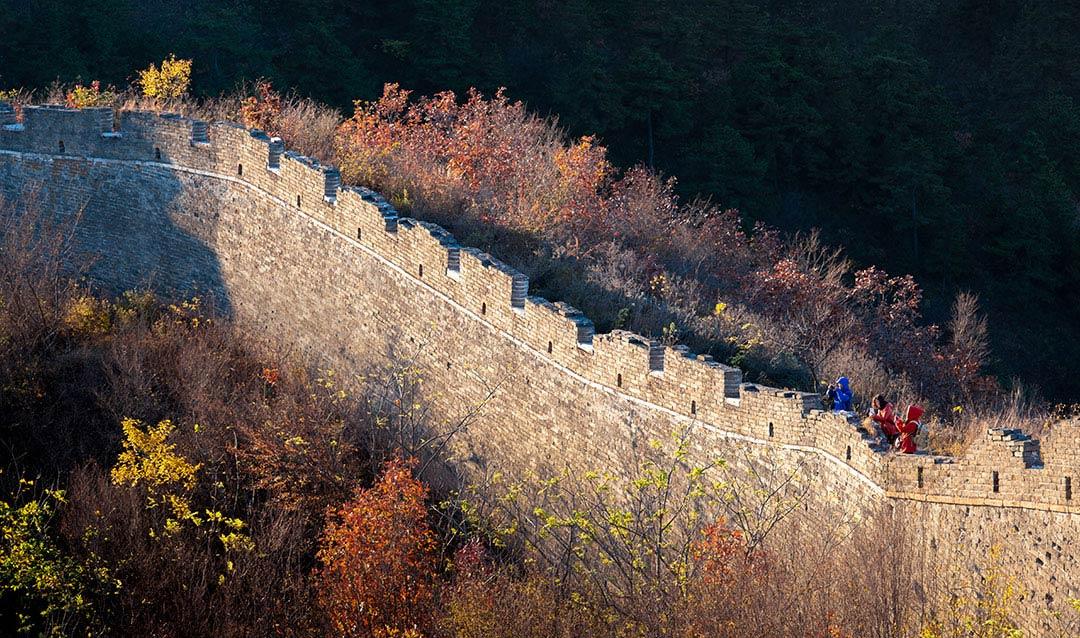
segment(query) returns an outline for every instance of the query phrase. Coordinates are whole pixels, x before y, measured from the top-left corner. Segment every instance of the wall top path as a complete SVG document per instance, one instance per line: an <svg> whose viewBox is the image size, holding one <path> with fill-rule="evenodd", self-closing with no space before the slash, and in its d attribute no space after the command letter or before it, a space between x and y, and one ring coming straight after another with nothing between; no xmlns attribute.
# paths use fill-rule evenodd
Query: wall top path
<svg viewBox="0 0 1080 638"><path fill-rule="evenodd" d="M896 499L1080 513L1080 506L1073 499L1073 478L1080 474L1080 423L1067 422L1057 425L1045 446L1018 431L991 428L960 458L894 454L860 429L856 417L823 411L817 395L744 383L741 370L687 350L624 331L596 335L592 322L573 306L528 295L528 277L484 252L461 246L445 228L399 215L392 205L370 188L343 186L338 169L286 149L281 140L227 121L210 123L173 114L38 106L24 106L20 122L10 104L0 102L0 156L49 161L120 162L196 173L237 182L287 208L314 219L449 300L475 320L486 322L498 333L522 345L559 371L663 412L675 420L693 422L725 436L819 454L853 472L885 496Z"/></svg>

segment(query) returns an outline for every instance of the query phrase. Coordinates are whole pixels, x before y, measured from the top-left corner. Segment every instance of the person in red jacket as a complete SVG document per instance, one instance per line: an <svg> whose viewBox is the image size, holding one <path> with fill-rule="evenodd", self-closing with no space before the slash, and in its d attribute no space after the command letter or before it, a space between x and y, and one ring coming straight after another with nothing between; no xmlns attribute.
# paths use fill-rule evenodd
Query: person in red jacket
<svg viewBox="0 0 1080 638"><path fill-rule="evenodd" d="M921 425L919 421L924 412L923 408L916 404L910 404L903 419L897 419L896 426L899 431L899 436L896 442L896 447L901 453L910 454L915 453L916 447L914 438L918 431Z"/></svg>
<svg viewBox="0 0 1080 638"><path fill-rule="evenodd" d="M899 431L896 426L896 419L893 404L887 401L882 394L877 394L872 401L872 408L870 412L871 419L876 423L887 440L890 446L894 445L896 440L899 435Z"/></svg>

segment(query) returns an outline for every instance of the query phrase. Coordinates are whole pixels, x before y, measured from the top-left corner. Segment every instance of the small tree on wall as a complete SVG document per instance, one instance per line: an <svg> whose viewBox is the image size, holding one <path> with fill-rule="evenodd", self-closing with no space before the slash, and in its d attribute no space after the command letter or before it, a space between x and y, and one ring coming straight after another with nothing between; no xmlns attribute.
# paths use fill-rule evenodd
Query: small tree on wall
<svg viewBox="0 0 1080 638"><path fill-rule="evenodd" d="M164 59L159 66L153 64L139 72L139 78L138 82L145 96L161 100L177 99L187 94L190 84L193 61L189 59L177 59L173 53L168 58Z"/></svg>
<svg viewBox="0 0 1080 638"><path fill-rule="evenodd" d="M88 87L77 83L65 96L66 105L70 108L86 108L112 106L117 100L117 94L111 89L102 89L100 81L94 80Z"/></svg>

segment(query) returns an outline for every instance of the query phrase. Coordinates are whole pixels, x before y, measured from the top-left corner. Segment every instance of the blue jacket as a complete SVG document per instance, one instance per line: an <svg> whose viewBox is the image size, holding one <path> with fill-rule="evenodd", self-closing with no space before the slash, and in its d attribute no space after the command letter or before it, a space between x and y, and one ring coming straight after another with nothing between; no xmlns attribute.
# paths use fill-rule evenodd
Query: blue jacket
<svg viewBox="0 0 1080 638"><path fill-rule="evenodd" d="M851 411L851 403L853 394L849 386L849 379L846 377L840 377L837 381L837 388L828 390L827 397L832 401L834 411Z"/></svg>

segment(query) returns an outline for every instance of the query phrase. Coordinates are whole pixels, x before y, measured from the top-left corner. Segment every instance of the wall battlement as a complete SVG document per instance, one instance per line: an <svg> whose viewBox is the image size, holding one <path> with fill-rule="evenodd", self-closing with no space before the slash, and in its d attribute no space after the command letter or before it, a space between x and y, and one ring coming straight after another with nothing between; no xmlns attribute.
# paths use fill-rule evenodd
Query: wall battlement
<svg viewBox="0 0 1080 638"><path fill-rule="evenodd" d="M484 252L461 246L450 233L437 225L400 216L391 204L370 189L342 186L339 169L285 149L280 140L233 123L209 123L176 115L94 108L78 110L51 106L25 106L22 123L16 122L10 105L0 102L0 152L76 160L111 160L153 165L162 164L243 183L348 239L353 248L367 249L448 299L505 337L521 343L549 364L609 391L660 408L678 419L697 421L727 435L820 453L849 468L891 498L1080 513L1080 505L1073 499L1073 478L1080 478L1080 425L1068 422L1057 426L1044 446L1019 432L992 429L960 458L894 455L859 429L855 419L823 411L817 395L742 383L742 371L680 346L664 346L654 340L624 331L596 335L591 321L573 307L528 295L528 277Z"/></svg>

